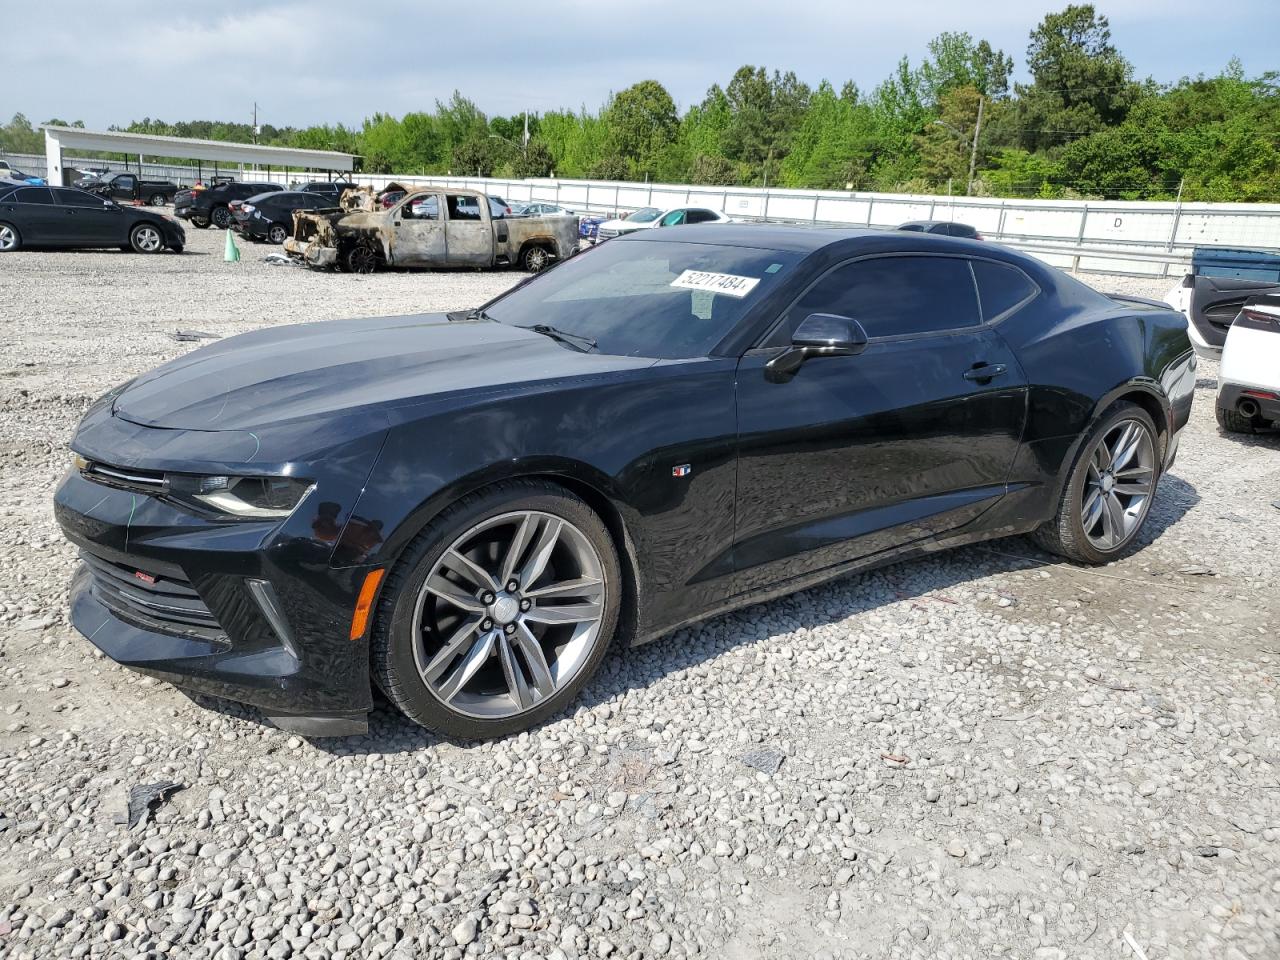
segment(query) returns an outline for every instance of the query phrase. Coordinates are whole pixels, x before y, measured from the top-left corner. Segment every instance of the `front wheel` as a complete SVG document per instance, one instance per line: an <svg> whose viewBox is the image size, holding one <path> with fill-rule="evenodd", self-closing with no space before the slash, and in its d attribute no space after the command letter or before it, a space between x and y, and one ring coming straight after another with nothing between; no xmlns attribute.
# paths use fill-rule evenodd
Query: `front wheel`
<svg viewBox="0 0 1280 960"><path fill-rule="evenodd" d="M358 242L350 246L342 255L342 264L348 272L358 274L373 274L379 265L379 257L377 251L367 242Z"/></svg>
<svg viewBox="0 0 1280 960"><path fill-rule="evenodd" d="M620 598L620 568L611 536L598 515L582 499L551 483L524 480L498 484L458 501L425 527L390 576L379 601L372 641L373 674L383 691L408 717L424 727L449 735L469 739L503 736L537 724L568 705L599 666L616 631Z"/></svg>
<svg viewBox="0 0 1280 960"><path fill-rule="evenodd" d="M1135 540L1149 512L1159 478L1158 442L1154 422L1144 409L1128 402L1117 404L1093 426L1085 438L1061 496L1055 518L1032 533L1032 539L1044 549L1080 563L1103 564L1118 558Z"/></svg>
<svg viewBox="0 0 1280 960"><path fill-rule="evenodd" d="M192 217L190 221L192 225L199 229L205 229L209 227L209 222L207 219Z"/></svg>
<svg viewBox="0 0 1280 960"><path fill-rule="evenodd" d="M21 237L16 227L8 223L0 222L0 253L12 252L21 248Z"/></svg>
<svg viewBox="0 0 1280 960"><path fill-rule="evenodd" d="M136 225L130 232L130 247L135 253L151 254L160 252L164 247L164 241L159 229L152 224L145 223Z"/></svg>
<svg viewBox="0 0 1280 960"><path fill-rule="evenodd" d="M230 226L231 220L231 215L227 207L217 207L211 211L211 221L216 228L221 229L226 229Z"/></svg>

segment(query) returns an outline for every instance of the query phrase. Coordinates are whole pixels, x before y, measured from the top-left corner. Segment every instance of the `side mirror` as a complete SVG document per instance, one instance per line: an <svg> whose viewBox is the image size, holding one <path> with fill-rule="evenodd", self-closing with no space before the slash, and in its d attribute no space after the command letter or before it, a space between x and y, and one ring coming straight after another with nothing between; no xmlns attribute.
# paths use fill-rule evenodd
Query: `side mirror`
<svg viewBox="0 0 1280 960"><path fill-rule="evenodd" d="M862 325L852 318L831 314L816 313L808 315L799 325L792 336L792 344L766 365L766 376L772 382L785 382L791 379L805 361L816 357L849 356L861 353L867 347L868 337Z"/></svg>

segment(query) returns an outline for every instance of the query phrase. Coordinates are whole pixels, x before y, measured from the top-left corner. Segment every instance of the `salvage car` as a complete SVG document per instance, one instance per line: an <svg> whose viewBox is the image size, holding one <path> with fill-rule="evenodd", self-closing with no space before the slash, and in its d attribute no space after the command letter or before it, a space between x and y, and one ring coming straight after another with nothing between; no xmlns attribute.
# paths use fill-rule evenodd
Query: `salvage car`
<svg viewBox="0 0 1280 960"><path fill-rule="evenodd" d="M174 211L176 216L189 220L195 227L203 229L212 225L220 229L227 229L233 220L229 205L234 200L246 200L250 197L269 191L280 191L284 187L274 183L255 183L234 181L216 183L212 186L179 191L174 198Z"/></svg>
<svg viewBox="0 0 1280 960"><path fill-rule="evenodd" d="M71 440L73 460L55 495L55 518L83 558L70 589L72 624L116 662L187 688L251 703L283 727L311 735L363 732L375 683L411 720L454 737L502 736L540 722L570 704L614 644L640 644L712 615L941 548L1022 533L1075 562L1109 563L1135 546L1190 414L1196 363L1181 316L1161 304L1112 300L1030 256L969 241L904 232L743 226L642 231L568 260L469 312L275 326L212 343L109 391L91 405Z"/></svg>
<svg viewBox="0 0 1280 960"><path fill-rule="evenodd" d="M665 209L654 207L642 208L625 217L604 221L599 224L592 242L597 243L642 230L691 224L732 222L730 218L721 211L695 205Z"/></svg>
<svg viewBox="0 0 1280 960"><path fill-rule="evenodd" d="M577 252L577 221L567 217L507 218L496 212L500 201L476 191L453 188L430 188L409 192L388 209L379 209L378 196L368 189L346 193L338 210L306 212L295 215L293 235L285 241L285 252L314 268L338 267L354 273L370 273L383 267L491 267L517 266L534 273Z"/></svg>
<svg viewBox="0 0 1280 960"><path fill-rule="evenodd" d="M43 187L9 183L0 185L0 253L12 252L24 247L102 248L115 247L140 253L159 253L166 249L181 253L185 245L185 233L180 225L163 214L122 206L112 201L72 187Z"/></svg>
<svg viewBox="0 0 1280 960"><path fill-rule="evenodd" d="M1252 298L1247 301L1229 328L1221 356L1216 401L1216 415L1219 425L1228 432L1250 432L1280 425L1280 293Z"/></svg>
<svg viewBox="0 0 1280 960"><path fill-rule="evenodd" d="M293 216L296 211L303 210L329 209L335 204L331 197L321 193L297 191L274 191L257 195L237 204L233 201L233 218L232 229L252 240L263 240L279 245L287 239L293 228Z"/></svg>
<svg viewBox="0 0 1280 960"><path fill-rule="evenodd" d="M171 201L179 190L178 185L168 181L148 181L130 173L120 173L101 177L82 189L102 197L115 200L138 201L150 206L162 206Z"/></svg>

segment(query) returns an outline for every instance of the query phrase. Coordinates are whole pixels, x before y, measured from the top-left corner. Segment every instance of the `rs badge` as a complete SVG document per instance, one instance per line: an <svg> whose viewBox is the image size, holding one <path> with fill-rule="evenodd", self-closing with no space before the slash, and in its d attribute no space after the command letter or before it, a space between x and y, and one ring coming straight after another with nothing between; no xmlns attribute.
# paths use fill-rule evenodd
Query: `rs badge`
<svg viewBox="0 0 1280 960"><path fill-rule="evenodd" d="M687 476L692 473L692 468L690 464L681 464L673 467L672 472L673 477L678 478L682 478Z"/></svg>

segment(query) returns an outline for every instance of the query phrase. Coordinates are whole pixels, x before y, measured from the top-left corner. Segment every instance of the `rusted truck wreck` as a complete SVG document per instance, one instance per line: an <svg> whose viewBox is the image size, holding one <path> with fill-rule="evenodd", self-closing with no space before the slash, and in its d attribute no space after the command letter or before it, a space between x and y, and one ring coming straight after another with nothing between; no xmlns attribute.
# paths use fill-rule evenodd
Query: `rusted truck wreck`
<svg viewBox="0 0 1280 960"><path fill-rule="evenodd" d="M409 191L384 210L380 199L392 188L376 193L370 187L345 192L337 209L295 212L293 235L284 242L285 252L314 268L338 268L357 273L369 273L383 267L414 268L470 267L491 268L515 266L535 272L578 251L578 217L497 217L487 195L473 190L435 187Z"/></svg>

